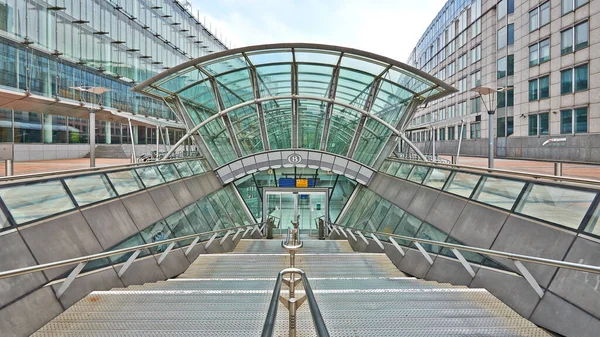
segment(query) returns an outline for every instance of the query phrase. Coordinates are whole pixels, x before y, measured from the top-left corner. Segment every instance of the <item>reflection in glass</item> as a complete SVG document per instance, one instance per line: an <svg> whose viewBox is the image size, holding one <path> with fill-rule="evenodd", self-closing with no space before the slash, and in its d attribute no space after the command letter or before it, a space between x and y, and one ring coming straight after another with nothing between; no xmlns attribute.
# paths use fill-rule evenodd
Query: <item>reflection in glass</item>
<svg viewBox="0 0 600 337"><path fill-rule="evenodd" d="M249 175L247 176L235 181L234 183L244 201L256 220L262 218L262 206L261 197L258 192L258 188L256 186L253 175Z"/></svg>
<svg viewBox="0 0 600 337"><path fill-rule="evenodd" d="M441 242L445 241L448 236L446 233L429 224L424 221L416 236L418 238L435 241L439 241ZM440 252L441 248L440 246L425 243L421 243L421 246L428 252L436 254Z"/></svg>
<svg viewBox="0 0 600 337"><path fill-rule="evenodd" d="M172 230L175 237L181 237L189 235L196 234L183 212L180 211L173 214L165 219L167 223ZM181 246L185 246L190 244L194 239L188 239L177 242Z"/></svg>
<svg viewBox="0 0 600 337"><path fill-rule="evenodd" d="M478 181L479 181L480 176L472 174L465 173L459 172L455 172L454 176L451 179L450 183L444 189L445 191L459 195L464 197L469 198Z"/></svg>
<svg viewBox="0 0 600 337"><path fill-rule="evenodd" d="M535 217L572 228L577 229L597 193L535 184L530 184L527 188L522 200L516 210L517 212Z"/></svg>
<svg viewBox="0 0 600 337"><path fill-rule="evenodd" d="M452 171L435 168L431 170L431 173L427 178L424 184L427 186L432 187L436 189L442 189L446 181L450 175Z"/></svg>
<svg viewBox="0 0 600 337"><path fill-rule="evenodd" d="M158 242L166 240L173 238L172 232L168 225L162 220L139 232L146 243L151 243ZM152 254L156 254L164 251L168 247L168 243L163 245L160 245L148 248ZM177 247L177 245L174 246Z"/></svg>
<svg viewBox="0 0 600 337"><path fill-rule="evenodd" d="M389 211L381 223L377 231L390 234L393 234L397 226L400 222L405 213L405 211L395 205L391 205ZM377 235L378 239L387 241L389 240L388 236Z"/></svg>
<svg viewBox="0 0 600 337"><path fill-rule="evenodd" d="M117 196L104 174L100 174L96 175L89 175L66 179L64 180L79 206L83 206L92 203L112 198Z"/></svg>
<svg viewBox="0 0 600 337"><path fill-rule="evenodd" d="M396 172L395 176L404 179L406 179L409 175L413 167L413 165L411 164L401 164L401 165L398 171Z"/></svg>
<svg viewBox="0 0 600 337"><path fill-rule="evenodd" d="M483 177L480 186L474 196L473 199L484 203L505 209L511 210L520 193L525 185L525 183L518 181L488 177Z"/></svg>
<svg viewBox="0 0 600 337"><path fill-rule="evenodd" d="M410 237L414 237L418 231L422 221L414 216L408 213L407 212L397 227L394 232L394 234ZM407 240L397 239L397 242L402 245L407 246L411 243Z"/></svg>
<svg viewBox="0 0 600 337"><path fill-rule="evenodd" d="M140 179L137 175L133 169L131 170L107 173L107 175L119 195L122 195L134 192L143 189L144 187Z"/></svg>
<svg viewBox="0 0 600 337"><path fill-rule="evenodd" d="M193 161L190 161L188 162L191 169L194 174L198 174L202 173L206 171L203 166L201 161L197 160Z"/></svg>
<svg viewBox="0 0 600 337"><path fill-rule="evenodd" d="M195 203L188 206L182 210L189 222L191 226L192 226L196 233L203 233L212 231L211 227L205 218L202 214L199 207ZM202 236L200 240L208 240L212 234L207 234L209 235Z"/></svg>
<svg viewBox="0 0 600 337"><path fill-rule="evenodd" d="M132 247L142 245L146 243L144 241L139 233L138 233L118 244L110 249L108 250L111 251ZM126 262L129 258L134 252L134 251L122 254L114 255L109 257L110 261L114 264L122 263ZM138 257L139 258L146 256L150 254L148 249L142 249Z"/></svg>
<svg viewBox="0 0 600 337"><path fill-rule="evenodd" d="M409 180L418 184L421 184L425 178L429 170L429 168L428 167L420 166L415 166L408 179Z"/></svg>
<svg viewBox="0 0 600 337"><path fill-rule="evenodd" d="M467 251L465 251L459 250L459 251L467 261L478 264L482 263L485 257L479 254ZM444 255L456 259L456 257L452 251L448 248L443 248L439 254ZM447 242L452 244L463 245L465 245L463 243L451 237L448 237L446 241Z"/></svg>
<svg viewBox="0 0 600 337"><path fill-rule="evenodd" d="M184 162L179 162L174 164L181 177L188 177L194 174L186 161L182 161Z"/></svg>
<svg viewBox="0 0 600 337"><path fill-rule="evenodd" d="M174 165L172 164L167 164L163 165L159 165L158 167L160 171L160 172L166 181L168 182L181 178Z"/></svg>
<svg viewBox="0 0 600 337"><path fill-rule="evenodd" d="M600 216L600 207L597 207L595 211L589 221L585 229L585 232L596 235L600 236L600 222L599 224Z"/></svg>
<svg viewBox="0 0 600 337"><path fill-rule="evenodd" d="M386 216L391 206L391 203L384 199L378 196L374 198L375 209L370 218L366 223L366 226L362 228L371 231L376 231Z"/></svg>
<svg viewBox="0 0 600 337"><path fill-rule="evenodd" d="M165 181L155 165L151 167L141 167L135 169L137 173L140 177L146 187L152 187L164 183Z"/></svg>
<svg viewBox="0 0 600 337"><path fill-rule="evenodd" d="M74 205L60 181L50 181L41 183L6 187L0 189L0 196L7 207L16 223L20 224L38 219L75 208Z"/></svg>

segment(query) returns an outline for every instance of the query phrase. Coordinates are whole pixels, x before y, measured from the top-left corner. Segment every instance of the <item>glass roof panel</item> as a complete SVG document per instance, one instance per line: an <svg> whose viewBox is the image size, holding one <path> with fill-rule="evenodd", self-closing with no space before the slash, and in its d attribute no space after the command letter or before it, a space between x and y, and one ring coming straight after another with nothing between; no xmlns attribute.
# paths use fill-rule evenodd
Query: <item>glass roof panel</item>
<svg viewBox="0 0 600 337"><path fill-rule="evenodd" d="M187 86L200 81L206 79L205 75L195 68L189 68L187 71L178 76L169 78L167 81L162 82L159 86L164 89L170 92L176 92Z"/></svg>
<svg viewBox="0 0 600 337"><path fill-rule="evenodd" d="M407 91L388 81L381 81L379 89L371 111L372 113L385 121L395 127L396 125L403 115L412 95Z"/></svg>
<svg viewBox="0 0 600 337"><path fill-rule="evenodd" d="M278 65L260 66L256 68L260 91L260 97L271 97L285 95L291 95L291 64L282 64Z"/></svg>
<svg viewBox="0 0 600 337"><path fill-rule="evenodd" d="M208 123L199 130L207 146L213 155L216 162L220 166L237 159L237 155L232 145L231 139L222 119L223 118L218 118Z"/></svg>
<svg viewBox="0 0 600 337"><path fill-rule="evenodd" d="M367 119L359 141L357 145L353 159L367 166L371 166L383 148L388 139L391 134L391 130L390 130L382 124L372 119Z"/></svg>
<svg viewBox="0 0 600 337"><path fill-rule="evenodd" d="M218 76L216 80L219 85L219 91L224 104L224 108L226 109L237 104L248 101L253 100L254 96L249 71L246 69L242 69L237 71Z"/></svg>
<svg viewBox="0 0 600 337"><path fill-rule="evenodd" d="M355 55L349 54L345 54L342 58L340 66L343 67L353 69L360 69L360 70L371 74L377 76L383 72L387 66L385 63L376 61L372 59L369 59Z"/></svg>
<svg viewBox="0 0 600 337"><path fill-rule="evenodd" d="M424 79L420 76L397 67L392 67L386 74L385 78L406 88L413 91L413 92L418 93L422 91L428 87L435 86L432 82Z"/></svg>
<svg viewBox="0 0 600 337"><path fill-rule="evenodd" d="M247 68L248 64L242 54L237 54L229 57L217 58L219 59L209 61L201 66L202 69L214 76L227 72L238 69Z"/></svg>
<svg viewBox="0 0 600 337"><path fill-rule="evenodd" d="M326 151L329 152L341 155L346 156L360 120L361 114L355 111L338 105L334 105L331 118L326 147Z"/></svg>
<svg viewBox="0 0 600 337"><path fill-rule="evenodd" d="M365 101L376 76L366 74L364 73L342 68L340 70L336 92L336 100L339 101L350 104L360 109L364 109Z"/></svg>
<svg viewBox="0 0 600 337"><path fill-rule="evenodd" d="M335 66L339 62L340 53L322 50L302 49L297 49L294 51L295 55L295 61L298 63L320 63Z"/></svg>
<svg viewBox="0 0 600 337"><path fill-rule="evenodd" d="M237 139L243 154L245 156L259 152L264 150L261 138L261 134L258 113L253 106L245 106L229 113L228 115L230 119Z"/></svg>
<svg viewBox="0 0 600 337"><path fill-rule="evenodd" d="M298 94L301 95L317 96L322 97L328 97L328 92L331 82L333 67L329 66L313 65L300 64L298 67Z"/></svg>
<svg viewBox="0 0 600 337"><path fill-rule="evenodd" d="M291 99L283 99L281 100L273 100L262 103L263 109L263 113L265 121L269 143L271 150L286 149L291 148L292 124L291 113L292 107L292 103Z"/></svg>
<svg viewBox="0 0 600 337"><path fill-rule="evenodd" d="M298 120L299 142L299 147L318 150L320 147L320 143L324 125L327 103L313 100L298 100Z"/></svg>
<svg viewBox="0 0 600 337"><path fill-rule="evenodd" d="M247 52L246 54L251 63L256 66L265 64L280 63L291 63L293 60L291 49L273 49L269 50L265 50L252 52Z"/></svg>
<svg viewBox="0 0 600 337"><path fill-rule="evenodd" d="M188 102L191 104L197 104L202 107L209 111L213 112L212 114L216 113L218 109L212 86L208 81L203 81L183 91L178 95L184 102Z"/></svg>

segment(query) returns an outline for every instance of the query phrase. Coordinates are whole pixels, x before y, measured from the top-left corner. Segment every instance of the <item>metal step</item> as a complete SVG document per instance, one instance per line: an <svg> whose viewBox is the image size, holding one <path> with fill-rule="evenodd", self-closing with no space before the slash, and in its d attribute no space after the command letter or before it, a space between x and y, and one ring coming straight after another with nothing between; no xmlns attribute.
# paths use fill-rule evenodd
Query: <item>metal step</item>
<svg viewBox="0 0 600 337"><path fill-rule="evenodd" d="M256 336L261 334L277 274L289 265L289 255L284 253L278 241L254 240L241 240L233 254L200 255L179 278L120 289L93 292L40 329L34 336L103 336ZM353 253L347 242L307 240L301 254L296 254L296 266L305 270L322 314L331 336L550 336L523 318L484 289L473 289L407 277L394 266L385 254ZM315 336L309 305L305 303L297 311L298 336ZM275 331L275 336L288 336L288 311L280 302ZM296 287L296 298L304 295L303 286ZM287 298L289 292L284 285L282 295Z"/></svg>

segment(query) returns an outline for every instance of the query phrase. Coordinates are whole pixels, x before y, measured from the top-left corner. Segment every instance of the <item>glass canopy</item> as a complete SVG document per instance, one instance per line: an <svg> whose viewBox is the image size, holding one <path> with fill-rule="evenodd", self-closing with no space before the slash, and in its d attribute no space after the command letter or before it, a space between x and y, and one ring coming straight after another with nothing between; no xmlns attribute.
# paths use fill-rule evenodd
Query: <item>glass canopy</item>
<svg viewBox="0 0 600 337"><path fill-rule="evenodd" d="M138 85L133 90L163 99L188 127L188 135L199 135L199 141L216 168L243 157L267 151L290 149L304 149L322 151L349 158L369 167L378 166L393 148L390 137L400 135L412 114L420 104L456 92L454 88L423 72L397 61L363 51L335 46L296 43L246 47L213 54L184 63Z"/></svg>

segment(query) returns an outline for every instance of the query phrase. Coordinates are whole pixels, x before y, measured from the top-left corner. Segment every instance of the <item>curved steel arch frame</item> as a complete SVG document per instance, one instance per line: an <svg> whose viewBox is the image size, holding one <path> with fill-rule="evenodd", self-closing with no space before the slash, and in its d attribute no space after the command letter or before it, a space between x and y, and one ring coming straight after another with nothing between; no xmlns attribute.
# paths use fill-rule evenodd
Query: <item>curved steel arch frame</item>
<svg viewBox="0 0 600 337"><path fill-rule="evenodd" d="M300 137L312 137L310 143L322 152L328 150L328 141L340 143L340 139L330 140L330 134L345 127L347 122L349 133L355 135L346 143L346 153L330 153L335 156L348 158L366 167L376 168L389 153L398 139L405 141L419 155L425 159L418 149L404 136L404 126L419 105L455 92L453 87L419 70L397 61L364 51L336 46L300 43L285 43L245 47L217 53L189 61L155 76L136 86L133 90L152 96L159 97L186 119L188 132L171 150L165 158L192 135L215 169L226 166L244 158L268 153L271 148L268 124L274 116L279 119L279 123L289 124L290 149L294 151L315 151L302 148ZM272 115L266 105L289 102L289 115ZM311 110L298 108L311 102L315 102ZM275 72L268 73L268 67L283 67ZM194 91L191 98L182 94L188 90ZM171 98L176 98L180 104L173 105ZM332 120L338 117L335 126ZM321 109L314 110L320 103ZM351 118L347 111L353 111Z"/></svg>

